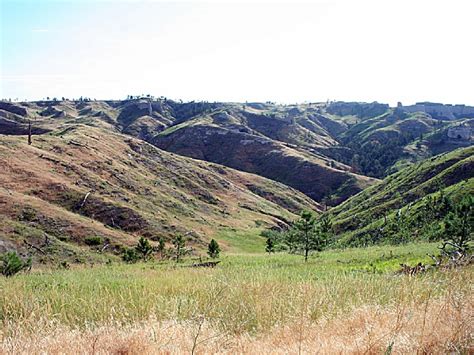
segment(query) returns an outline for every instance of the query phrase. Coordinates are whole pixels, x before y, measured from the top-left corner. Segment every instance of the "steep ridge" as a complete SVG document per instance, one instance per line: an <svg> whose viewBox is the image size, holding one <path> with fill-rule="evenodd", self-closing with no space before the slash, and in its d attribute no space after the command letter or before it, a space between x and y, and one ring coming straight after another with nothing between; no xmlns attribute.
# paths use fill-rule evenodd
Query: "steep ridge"
<svg viewBox="0 0 474 355"><path fill-rule="evenodd" d="M400 105L395 108L390 108L386 105L376 104L335 102L328 105L323 111L333 119L346 125L346 129L336 136L341 145L324 149L322 153L346 164L351 166L353 170L361 174L381 178L399 170L404 167L441 153L451 151L460 147L472 146L474 139L474 120L460 116L449 118L445 118L409 109Z"/></svg>
<svg viewBox="0 0 474 355"><path fill-rule="evenodd" d="M174 127L159 134L152 141L155 145L163 149L183 155L224 165L244 171L254 173L291 186L317 201L324 201L328 204L334 205L370 185L373 180L350 172L348 167L321 156L317 156L306 151L297 149L266 137L247 132L243 129L218 126L201 121L181 127L170 132Z"/></svg>

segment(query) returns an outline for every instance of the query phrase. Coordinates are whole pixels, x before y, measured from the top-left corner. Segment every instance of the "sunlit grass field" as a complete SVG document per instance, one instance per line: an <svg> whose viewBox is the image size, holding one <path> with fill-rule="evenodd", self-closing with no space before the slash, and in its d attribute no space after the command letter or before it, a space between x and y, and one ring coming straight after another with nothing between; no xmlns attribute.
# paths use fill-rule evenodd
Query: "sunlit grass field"
<svg viewBox="0 0 474 355"><path fill-rule="evenodd" d="M295 336L284 342L288 352L309 351L318 344L323 352L337 345L315 343L334 321L348 326L348 319L361 312L379 322L384 311L389 314L386 325L379 325L380 330L387 326L386 335L376 331L377 345L373 348L376 352L392 345L394 351L417 351L426 346L436 352L451 347L467 350L471 343L472 323L463 321L472 309L472 267L451 271L433 271L414 277L396 274L400 263L430 262L427 253L436 253L437 244L413 244L409 245L327 251L313 255L307 263L299 255L267 254L223 255L217 268L191 268L192 259L179 263L157 261L132 265L118 264L74 268L70 270L38 270L11 278L0 278L0 310L2 349L7 352L54 352L56 344L64 352L89 351L90 337L97 337L107 328L106 335L122 339L120 347L135 352L201 352L268 351L277 349L272 337L286 327L288 336L302 326L308 334L318 329L317 336L301 339ZM407 324L414 321L425 322L423 333L434 328L435 324L426 324L427 319L433 317L439 321L453 321L446 329L454 331L434 342L426 345L422 337L412 341L397 342L397 323L406 318ZM93 350L99 352L121 352L103 340ZM68 350L60 345L58 329L64 338L67 333L75 347ZM363 335L353 352L366 350L367 340ZM362 330L356 327L368 325L363 322L354 328L354 335ZM250 344L260 344L258 348L249 348ZM353 339L344 348L354 346ZM420 330L411 329L414 335ZM348 341L341 338L338 344ZM433 312L441 312L436 318ZM433 336L425 338L433 342Z"/></svg>

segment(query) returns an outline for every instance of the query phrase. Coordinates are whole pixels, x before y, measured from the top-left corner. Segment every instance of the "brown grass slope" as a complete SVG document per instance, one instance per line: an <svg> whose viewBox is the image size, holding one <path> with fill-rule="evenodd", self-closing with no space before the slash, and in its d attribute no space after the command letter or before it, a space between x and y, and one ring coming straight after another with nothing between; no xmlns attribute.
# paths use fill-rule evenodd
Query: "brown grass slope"
<svg viewBox="0 0 474 355"><path fill-rule="evenodd" d="M320 209L316 203L294 189L258 176L237 171L217 165L182 157L160 150L141 140L114 133L107 124L97 119L81 125L79 119L67 122L38 117L34 125L49 127L53 133L33 136L33 144L28 147L26 136L0 136L0 252L11 248L26 250L28 243L38 257L46 259L51 255L79 261L85 258L103 259L101 255L85 245L85 237L100 236L104 242L110 244L105 251L118 251L122 245L133 245L140 235L153 239L163 236L168 238L177 233L184 233L193 245L199 248L222 229L232 228L243 230L284 225L303 208Z"/></svg>
<svg viewBox="0 0 474 355"><path fill-rule="evenodd" d="M320 115L320 106L311 104L283 106L267 104L209 103L179 103L171 100L161 99L150 102L146 99L118 101L45 101L13 104L0 110L0 117L8 117L8 123L16 122L19 127L16 134L26 133L26 118L41 118L41 129L50 129L57 121L78 122L90 125L100 125L147 141L162 149L186 156L220 164L243 171L257 174L293 187L316 201L324 200L331 205L337 204L371 184L375 180L349 172L351 168L320 153L320 148L338 146L333 134L345 130L345 125ZM34 124L34 129L40 128Z"/></svg>
<svg viewBox="0 0 474 355"><path fill-rule="evenodd" d="M304 193L316 201L325 201L333 205L341 202L364 188L373 184L376 180L349 172L349 167L334 162L328 158L315 156L307 151L289 146L281 142L257 135L252 132L248 133L239 129L221 126L209 123L205 119L197 123L188 125L174 131L165 131L154 138L152 142L159 147L168 151L202 160L210 161L237 169L257 174L288 185Z"/></svg>

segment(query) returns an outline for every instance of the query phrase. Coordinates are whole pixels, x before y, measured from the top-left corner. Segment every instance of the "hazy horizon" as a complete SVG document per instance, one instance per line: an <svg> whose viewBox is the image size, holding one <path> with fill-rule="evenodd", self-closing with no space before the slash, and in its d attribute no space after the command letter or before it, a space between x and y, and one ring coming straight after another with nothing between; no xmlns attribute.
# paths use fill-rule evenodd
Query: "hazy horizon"
<svg viewBox="0 0 474 355"><path fill-rule="evenodd" d="M392 108L396 107L398 103L394 104L377 100L363 101L353 101L341 99L341 100L320 101L316 100L310 101L281 102L269 101L251 101L247 100L243 101L227 101L205 100L183 100L179 98L167 97L160 95L153 95L149 95L155 100L160 99L163 97L167 100L189 102L206 102L228 104L250 104L254 103L257 104L271 103L277 105L286 106L312 104L323 104L327 102L344 102L348 103L352 102L388 104ZM127 97L121 98L96 98L84 95L86 96L74 97L64 97L64 101L79 102L82 100L86 101L90 100L99 102L112 101L123 101L131 99ZM13 102L21 103L36 102L54 102L55 100L59 102L63 101L61 97L49 97L27 100L21 100L17 98L0 97L0 100L10 100ZM426 103L449 105L453 106L458 105L473 106L468 104L462 103L438 102L424 100L411 103L403 103L402 101L403 106L409 106L417 104ZM148 96L144 95L132 95L134 99L148 99Z"/></svg>
<svg viewBox="0 0 474 355"><path fill-rule="evenodd" d="M474 99L466 86L474 80L471 58L474 50L470 45L470 19L474 6L468 1L362 1L354 2L342 0L276 4L264 1L252 3L134 1L48 0L7 0L1 2L1 80L0 97L31 101L51 97L111 99L124 99L128 95L149 94L187 101L252 102L270 101L280 103L324 102L328 100L379 102L395 105L400 100L405 106L421 101L474 105Z"/></svg>

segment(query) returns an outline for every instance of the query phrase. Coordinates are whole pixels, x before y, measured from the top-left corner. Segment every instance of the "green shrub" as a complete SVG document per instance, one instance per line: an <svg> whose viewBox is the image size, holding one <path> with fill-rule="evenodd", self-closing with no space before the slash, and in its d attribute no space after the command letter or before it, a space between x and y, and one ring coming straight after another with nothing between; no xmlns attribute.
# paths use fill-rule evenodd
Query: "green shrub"
<svg viewBox="0 0 474 355"><path fill-rule="evenodd" d="M122 255L122 259L127 263L135 263L139 260L139 256L135 248L128 248L126 249L125 249Z"/></svg>
<svg viewBox="0 0 474 355"><path fill-rule="evenodd" d="M70 264L66 261L63 261L59 263L58 268L60 269L64 269L66 270L70 268Z"/></svg>
<svg viewBox="0 0 474 355"><path fill-rule="evenodd" d="M64 242L68 242L70 241L70 237L66 235L61 235L57 237L60 241Z"/></svg>
<svg viewBox="0 0 474 355"><path fill-rule="evenodd" d="M32 208L28 207L27 207L23 209L21 214L20 216L20 220L25 221L33 221L36 219L37 215L36 210Z"/></svg>
<svg viewBox="0 0 474 355"><path fill-rule="evenodd" d="M163 237L159 237L158 243L159 243L156 249L160 254L160 257L163 258L165 250L165 241Z"/></svg>
<svg viewBox="0 0 474 355"><path fill-rule="evenodd" d="M95 246L103 244L103 240L102 237L98 236L89 236L91 237L86 237L84 241L85 243L86 244L90 246Z"/></svg>
<svg viewBox="0 0 474 355"><path fill-rule="evenodd" d="M21 259L15 251L7 252L0 256L0 260L3 262L0 265L0 271L3 276L9 277L14 275L23 270L31 267L31 258L29 258L25 261Z"/></svg>

